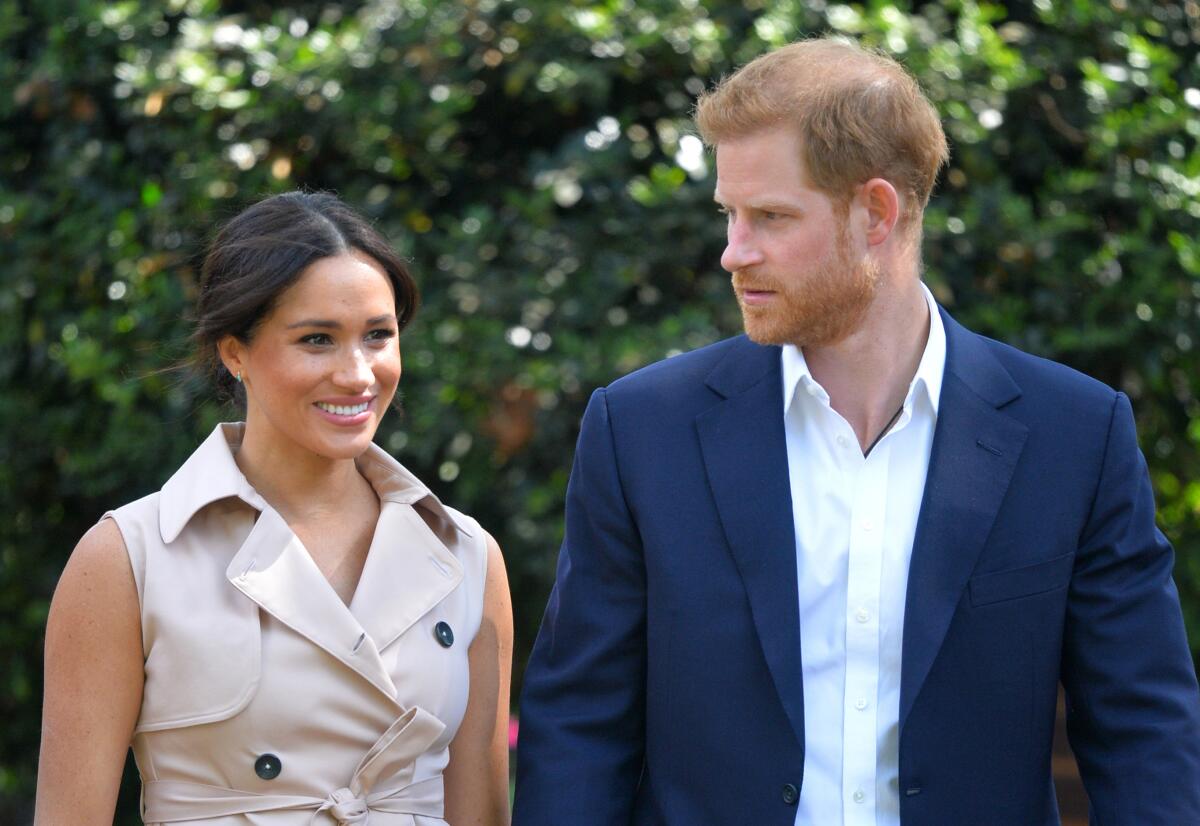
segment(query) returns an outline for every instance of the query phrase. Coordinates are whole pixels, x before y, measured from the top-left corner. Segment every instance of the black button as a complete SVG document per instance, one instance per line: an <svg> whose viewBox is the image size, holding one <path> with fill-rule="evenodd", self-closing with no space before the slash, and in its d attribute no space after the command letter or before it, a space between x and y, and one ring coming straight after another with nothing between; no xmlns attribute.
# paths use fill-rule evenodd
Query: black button
<svg viewBox="0 0 1200 826"><path fill-rule="evenodd" d="M788 805L793 805L797 804L799 796L799 790L794 784L788 783L782 787L781 797L784 803Z"/></svg>
<svg viewBox="0 0 1200 826"><path fill-rule="evenodd" d="M271 780L276 778L281 772L281 761L275 754L265 753L256 759L254 767L256 775L265 780Z"/></svg>
<svg viewBox="0 0 1200 826"><path fill-rule="evenodd" d="M443 621L439 621L434 627L434 636L442 647L448 648L452 646L454 642L454 634L449 624Z"/></svg>

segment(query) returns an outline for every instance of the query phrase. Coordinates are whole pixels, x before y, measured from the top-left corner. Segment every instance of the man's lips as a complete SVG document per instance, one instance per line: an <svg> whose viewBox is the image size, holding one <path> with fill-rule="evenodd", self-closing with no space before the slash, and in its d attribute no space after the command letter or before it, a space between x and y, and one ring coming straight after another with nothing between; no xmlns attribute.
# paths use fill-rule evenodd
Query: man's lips
<svg viewBox="0 0 1200 826"><path fill-rule="evenodd" d="M752 305L758 305L770 302L774 297L776 293L772 290L757 288L749 288L741 286L736 286L735 290L739 298L743 304Z"/></svg>

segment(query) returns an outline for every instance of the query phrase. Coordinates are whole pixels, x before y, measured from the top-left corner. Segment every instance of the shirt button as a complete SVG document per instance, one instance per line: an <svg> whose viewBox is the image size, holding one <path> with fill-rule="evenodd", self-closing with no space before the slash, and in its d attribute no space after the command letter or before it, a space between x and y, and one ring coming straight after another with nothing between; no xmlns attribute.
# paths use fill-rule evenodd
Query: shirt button
<svg viewBox="0 0 1200 826"><path fill-rule="evenodd" d="M861 711L866 709L868 704L866 699L861 697L856 700L854 705L856 709Z"/></svg>
<svg viewBox="0 0 1200 826"><path fill-rule="evenodd" d="M863 531L868 532L872 531L874 526L871 520L864 520L862 523L862 527Z"/></svg>
<svg viewBox="0 0 1200 826"><path fill-rule="evenodd" d="M870 618L870 614L868 610L864 608L859 608L855 614L855 619L860 623L864 623L868 622Z"/></svg>
<svg viewBox="0 0 1200 826"><path fill-rule="evenodd" d="M865 799L865 793L860 789L855 791L852 795L854 802L861 804Z"/></svg>
<svg viewBox="0 0 1200 826"><path fill-rule="evenodd" d="M844 436L839 435L836 440L838 445L844 448L848 445L848 439Z"/></svg>

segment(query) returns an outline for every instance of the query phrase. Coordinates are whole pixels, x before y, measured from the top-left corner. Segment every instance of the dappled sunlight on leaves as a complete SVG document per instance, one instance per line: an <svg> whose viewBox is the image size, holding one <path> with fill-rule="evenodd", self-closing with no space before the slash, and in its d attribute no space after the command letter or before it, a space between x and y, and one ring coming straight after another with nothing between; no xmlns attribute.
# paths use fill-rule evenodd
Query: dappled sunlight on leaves
<svg viewBox="0 0 1200 826"><path fill-rule="evenodd" d="M518 613L518 675L536 627L561 533L561 507L579 416L592 390L637 367L739 331L739 316L719 261L725 226L713 209L711 160L692 133L690 107L704 87L771 46L828 30L895 53L912 69L943 115L953 154L927 213L924 260L931 288L957 317L989 334L1085 370L1130 394L1161 505L1160 522L1179 550L1177 571L1194 640L1200 633L1200 66L1200 13L1190 0L1113 0L1091 3L829 3L822 0L577 0L393 0L283 3L170 0L160 4L78 2L65 17L47 3L0 11L0 236L5 264L1 284L0 494L11 506L0 532L0 637L6 639L0 707L9 723L0 734L0 822L29 801L37 741L40 635L48 596L70 546L104 510L157 488L219 418L237 415L216 405L204 383L170 368L185 357L198 257L215 225L260 196L299 187L333 190L367 213L409 259L424 294L424 309L402 339L404 414L387 419L378 439L453 504L477 516L505 547Z"/></svg>

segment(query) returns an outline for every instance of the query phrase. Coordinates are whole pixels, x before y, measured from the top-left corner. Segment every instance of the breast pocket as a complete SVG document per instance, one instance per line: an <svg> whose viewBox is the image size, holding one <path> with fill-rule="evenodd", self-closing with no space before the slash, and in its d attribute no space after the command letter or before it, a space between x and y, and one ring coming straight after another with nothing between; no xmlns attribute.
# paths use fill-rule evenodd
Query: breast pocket
<svg viewBox="0 0 1200 826"><path fill-rule="evenodd" d="M969 589L972 606L979 606L1033 596L1058 590L1067 586L1073 569L1075 553L1068 553L1039 563L1007 570L977 575L969 580Z"/></svg>

